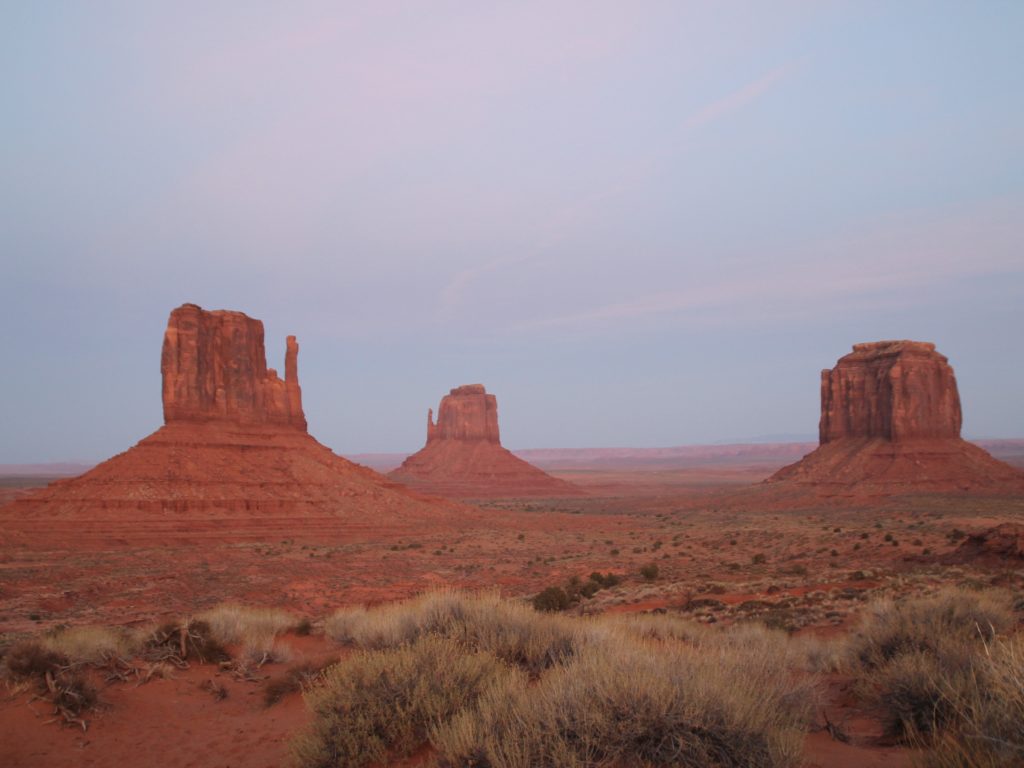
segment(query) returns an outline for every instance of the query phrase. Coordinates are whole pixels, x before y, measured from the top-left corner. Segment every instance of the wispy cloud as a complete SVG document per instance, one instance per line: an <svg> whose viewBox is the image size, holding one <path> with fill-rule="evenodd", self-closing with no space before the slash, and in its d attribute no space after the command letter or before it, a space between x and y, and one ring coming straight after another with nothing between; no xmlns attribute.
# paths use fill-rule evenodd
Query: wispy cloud
<svg viewBox="0 0 1024 768"><path fill-rule="evenodd" d="M867 306L889 301L902 306L930 300L934 289L976 277L1003 274L1021 275L1024 271L1011 223L1020 219L1021 207L1012 201L993 201L986 205L961 211L936 211L866 223L862 234L797 244L783 258L739 276L730 270L677 290L650 292L626 301L612 302L575 312L531 319L515 326L520 332L559 328L594 331L612 324L627 324L654 317L695 313L704 321L711 315L744 323L771 315L814 314L844 305ZM979 232L990 233L983 246L979 241Z"/></svg>
<svg viewBox="0 0 1024 768"><path fill-rule="evenodd" d="M455 272L438 294L439 317L448 318L454 315L466 290L478 280L502 269L519 265L548 254L574 232L598 204L622 195L639 186L668 161L685 151L687 147L685 140L690 134L742 110L777 86L799 69L803 59L777 67L721 97L702 106L683 120L674 142L642 157L636 162L612 177L609 183L600 187L553 212L543 226L539 228L534 244L518 256L493 260ZM624 305L619 311L630 311Z"/></svg>

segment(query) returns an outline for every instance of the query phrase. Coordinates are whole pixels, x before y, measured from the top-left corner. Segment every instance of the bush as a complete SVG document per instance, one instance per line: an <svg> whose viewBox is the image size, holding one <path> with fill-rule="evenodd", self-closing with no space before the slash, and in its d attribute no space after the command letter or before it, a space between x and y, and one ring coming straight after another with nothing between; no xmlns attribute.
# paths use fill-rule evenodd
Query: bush
<svg viewBox="0 0 1024 768"><path fill-rule="evenodd" d="M36 679L43 679L48 671L54 675L60 668L70 664L70 660L64 655L46 646L38 640L21 640L14 644L8 651L5 657L5 662L8 670L12 677L19 680Z"/></svg>
<svg viewBox="0 0 1024 768"><path fill-rule="evenodd" d="M140 648L139 638L113 628L94 626L82 626L62 629L43 637L42 641L47 647L67 657L73 661L94 664L98 664L113 658L125 658L134 655Z"/></svg>
<svg viewBox="0 0 1024 768"><path fill-rule="evenodd" d="M180 666L188 659L196 659L201 663L227 661L231 656L215 636L209 624L202 620L191 620L184 623L168 622L160 626L152 632L145 645L144 656L153 661L170 661Z"/></svg>
<svg viewBox="0 0 1024 768"><path fill-rule="evenodd" d="M308 768L332 768L339 765L360 766L373 762L384 762L390 754L407 755L424 742L430 725L447 719L473 703L485 690L513 676L512 670L489 654L467 652L452 640L427 636L410 645L388 650L361 652L328 670L323 686L306 695L315 719L310 731L293 742L293 752L299 764Z"/></svg>
<svg viewBox="0 0 1024 768"><path fill-rule="evenodd" d="M944 733L939 734L927 744L922 763L926 768L1007 767L1024 765L1024 638L1018 636L1010 640L999 640L986 648L987 652L977 657L974 667L974 676L953 685L940 681L940 693L957 716Z"/></svg>
<svg viewBox="0 0 1024 768"><path fill-rule="evenodd" d="M896 603L890 600L880 600L868 606L860 625L849 642L850 662L856 667L869 669L881 666L904 653L935 651L939 640L959 639L968 643L988 641L1013 624L1012 602L1009 594L999 591L977 592L946 588L935 596Z"/></svg>
<svg viewBox="0 0 1024 768"><path fill-rule="evenodd" d="M987 650L998 634L1012 626L1011 598L1008 594L996 591L981 592L947 589L934 596L897 603L885 600L870 605L859 629L848 643L847 664L862 675L861 691L884 711L890 735L912 742L929 741L956 726L968 712L965 702L977 697L973 692L988 686L978 678L987 663Z"/></svg>
<svg viewBox="0 0 1024 768"><path fill-rule="evenodd" d="M654 581L659 576L659 566L655 563L650 563L640 568L640 573L643 578L648 581Z"/></svg>
<svg viewBox="0 0 1024 768"><path fill-rule="evenodd" d="M796 691L770 660L752 655L697 654L682 648L650 649L634 642L614 641L588 646L569 664L551 671L533 687L511 678L483 693L477 705L434 727L430 733L443 767L482 765L500 768L527 766L603 766L632 765L657 766L798 766L804 741L801 726L807 716L807 691Z"/></svg>
<svg viewBox="0 0 1024 768"><path fill-rule="evenodd" d="M543 612L554 612L563 611L570 607L571 601L568 595L561 587L553 586L545 588L532 599L532 604L535 610Z"/></svg>
<svg viewBox="0 0 1024 768"><path fill-rule="evenodd" d="M277 636L292 628L296 624L294 615L280 609L251 607L228 603L208 610L198 615L198 620L208 624L210 637L220 646L241 645L243 657L257 660L275 657L275 640Z"/></svg>
<svg viewBox="0 0 1024 768"><path fill-rule="evenodd" d="M338 641L364 648L392 648L415 641L426 634L454 639L467 650L488 652L535 675L573 655L582 639L580 626L561 617L543 616L528 606L503 600L495 594L470 596L448 591L437 591L410 600L374 609L341 609L326 621L327 635Z"/></svg>

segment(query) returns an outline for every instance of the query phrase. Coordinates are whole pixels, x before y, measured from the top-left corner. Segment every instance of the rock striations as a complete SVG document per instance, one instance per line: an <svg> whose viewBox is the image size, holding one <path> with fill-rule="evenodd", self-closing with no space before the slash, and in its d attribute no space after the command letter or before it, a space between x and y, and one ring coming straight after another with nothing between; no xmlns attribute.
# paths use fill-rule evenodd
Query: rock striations
<svg viewBox="0 0 1024 768"><path fill-rule="evenodd" d="M500 444L495 395L487 394L482 384L455 387L442 399L435 424L432 410L428 410L426 446L406 459L400 467L389 474L390 478L422 491L452 498L548 497L582 495L582 491L568 482L555 478L512 454Z"/></svg>
<svg viewBox="0 0 1024 768"><path fill-rule="evenodd" d="M766 482L814 486L828 495L890 494L903 492L994 491L1018 492L1024 489L1024 474L990 456L986 451L960 438L962 414L955 376L947 358L935 351L934 344L904 340L858 344L831 369L822 371L819 447L800 461L778 471Z"/></svg>
<svg viewBox="0 0 1024 768"><path fill-rule="evenodd" d="M164 423L183 422L200 423L212 421L229 421L240 424L267 424L291 427L305 431L307 427L302 408L297 369L298 345L294 336L287 337L284 381L280 380L275 369L267 369L264 348L264 334L262 322L235 311L205 311L193 304L186 304L172 311L164 338L161 360Z"/></svg>
<svg viewBox="0 0 1024 768"><path fill-rule="evenodd" d="M265 539L269 536L315 536L318 528L337 530L339 526L387 525L388 521L418 519L452 509L451 503L414 494L376 473L338 456L307 434L297 370L298 346L293 336L288 339L283 382L266 364L263 323L236 311L208 311L189 303L172 311L164 338L161 363L165 425L130 449L78 477L57 482L0 509L0 528L17 528L26 542L66 535L72 543L180 539Z"/></svg>

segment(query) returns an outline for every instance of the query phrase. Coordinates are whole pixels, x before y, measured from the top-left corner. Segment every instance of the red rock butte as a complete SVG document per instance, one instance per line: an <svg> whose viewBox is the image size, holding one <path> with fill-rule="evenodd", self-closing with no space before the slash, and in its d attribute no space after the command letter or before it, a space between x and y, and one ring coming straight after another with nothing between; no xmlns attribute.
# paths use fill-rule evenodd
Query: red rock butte
<svg viewBox="0 0 1024 768"><path fill-rule="evenodd" d="M819 447L798 462L779 470L766 482L817 487L827 495L889 494L907 492L988 491L1017 493L1024 490L1024 474L992 457L984 450L960 438L962 415L955 375L946 357L938 353L932 343L901 340L858 344L831 369L822 371Z"/></svg>
<svg viewBox="0 0 1024 768"><path fill-rule="evenodd" d="M401 466L389 474L390 478L418 490L451 498L474 499L480 498L551 497L583 495L583 491L566 481L553 477L514 455L500 444L496 398L479 383L454 388L441 400L435 424L432 409L428 409L427 424L427 439L425 447L405 460Z"/></svg>
<svg viewBox="0 0 1024 768"><path fill-rule="evenodd" d="M236 311L206 311L190 303L171 311L163 343L161 366L165 425L133 447L77 477L55 482L0 509L0 527L20 542L54 545L58 539L69 544L209 539L264 540L269 536L315 535L316 530L386 526L389 522L417 520L452 511L452 503L415 494L373 471L338 456L309 435L302 407L297 365L298 345L293 336L287 339L284 381L266 365L263 323Z"/></svg>

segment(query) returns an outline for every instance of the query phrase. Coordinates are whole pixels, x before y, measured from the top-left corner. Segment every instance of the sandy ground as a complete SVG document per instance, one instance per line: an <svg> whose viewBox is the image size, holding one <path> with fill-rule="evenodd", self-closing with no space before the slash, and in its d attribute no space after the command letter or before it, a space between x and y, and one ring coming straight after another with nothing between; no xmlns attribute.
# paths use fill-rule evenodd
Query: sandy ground
<svg viewBox="0 0 1024 768"><path fill-rule="evenodd" d="M483 503L469 518L442 517L399 525L318 523L304 527L272 521L210 520L195 528L102 531L77 539L71 528L47 535L29 525L0 550L0 639L7 641L64 624L144 624L168 617L179 617L227 600L283 607L317 622L341 605L381 603L442 585L499 590L510 597L525 596L596 570L625 575L624 584L601 592L582 607L586 612L668 610L713 623L756 617L792 631L844 633L864 601L876 595L922 591L943 583L1004 583L1022 587L1020 570L941 565L940 556L953 550L962 534L1006 521L1024 521L1023 498L916 497L878 501L866 506L830 505L792 509L773 500L732 494L762 479L772 468L732 464L695 469L574 468L556 473L587 488L591 497L550 502L509 500ZM32 690L9 689L0 699L0 766L274 766L287 764L287 742L310 718L298 693L271 707L263 705L261 682L242 682L208 664L139 686L117 682L101 688L102 707L89 718L88 732L54 723L44 700L32 700ZM829 680L824 706L831 721L844 723L852 742L844 745L820 730L807 735L806 758L808 766L909 766L909 750L884 744L872 713L859 711L841 679ZM321 638L292 638L294 663L338 650ZM637 574L642 564L657 563L659 578L649 583ZM228 692L217 700L207 689L212 678ZM267 665L264 675L280 674L285 665ZM426 755L403 764L425 763Z"/></svg>

